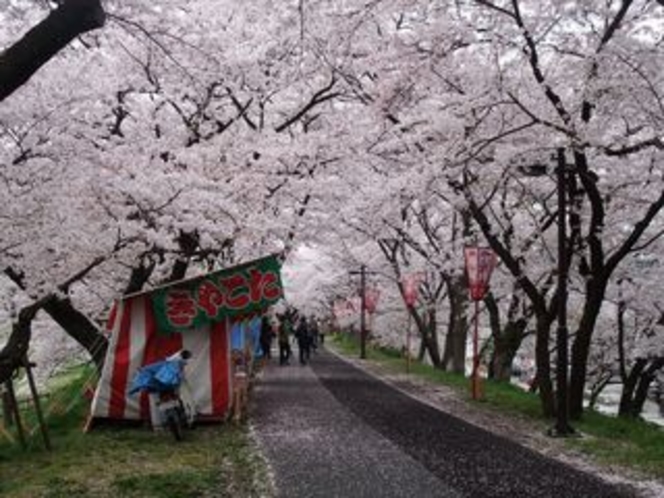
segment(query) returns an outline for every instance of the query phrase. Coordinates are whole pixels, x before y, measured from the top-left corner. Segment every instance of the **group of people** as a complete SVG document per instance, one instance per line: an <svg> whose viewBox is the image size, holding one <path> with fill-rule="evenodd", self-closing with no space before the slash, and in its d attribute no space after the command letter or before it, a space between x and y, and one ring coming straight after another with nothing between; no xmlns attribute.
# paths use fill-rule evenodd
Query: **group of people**
<svg viewBox="0 0 664 498"><path fill-rule="evenodd" d="M319 344L323 344L324 336L320 331L318 323L314 315L308 318L295 312L278 316L278 325L273 324L268 317L263 317L260 340L263 357L267 359L271 358L271 351L272 341L276 335L278 344L280 365L289 365L292 355L291 340L297 342L299 353L299 360L301 365L306 365L310 360L312 351L316 350Z"/></svg>

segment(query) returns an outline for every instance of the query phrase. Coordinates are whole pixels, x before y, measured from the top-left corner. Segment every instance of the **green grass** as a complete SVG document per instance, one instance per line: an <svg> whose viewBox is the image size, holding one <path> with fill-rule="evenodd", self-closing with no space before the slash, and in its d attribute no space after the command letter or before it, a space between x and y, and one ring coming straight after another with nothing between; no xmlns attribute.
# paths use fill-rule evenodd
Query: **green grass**
<svg viewBox="0 0 664 498"><path fill-rule="evenodd" d="M606 416L589 410L584 415L582 420L572 423L585 437L570 440L571 445L585 453L591 455L602 462L635 469L659 478L664 478L664 430L651 423L640 420L630 420Z"/></svg>
<svg viewBox="0 0 664 498"><path fill-rule="evenodd" d="M51 393L50 400L62 399L62 393L75 396L69 399L70 412L49 416L47 421L53 448L52 452L45 451L38 430L30 438L28 450L23 450L18 443L11 444L0 435L0 496L57 498L62 497L141 497L150 498L268 496L272 493L264 463L255 451L246 427L229 424L202 426L185 433L185 440L178 444L168 432L156 432L143 428L101 428L84 435L82 429L87 411L87 401L79 394L84 375L80 375ZM26 427L34 423L34 414L25 414Z"/></svg>
<svg viewBox="0 0 664 498"><path fill-rule="evenodd" d="M583 437L566 440L567 445L588 455L598 462L610 465L618 465L660 479L664 478L664 431L661 427L639 420L625 420L589 411L584 414L583 420L571 422L574 427ZM526 418L541 423L544 429L554 423L543 418L539 397L510 384L491 381L483 381L484 397L483 401L473 401L470 397L469 380L462 375L439 371L430 366L412 360L410 374L451 387L470 403L477 403L484 407L504 413ZM368 359L378 362L392 372L406 372L406 363L400 352L368 344L366 350ZM331 338L342 355L359 356L359 343L356 337L351 337L347 334L336 334Z"/></svg>

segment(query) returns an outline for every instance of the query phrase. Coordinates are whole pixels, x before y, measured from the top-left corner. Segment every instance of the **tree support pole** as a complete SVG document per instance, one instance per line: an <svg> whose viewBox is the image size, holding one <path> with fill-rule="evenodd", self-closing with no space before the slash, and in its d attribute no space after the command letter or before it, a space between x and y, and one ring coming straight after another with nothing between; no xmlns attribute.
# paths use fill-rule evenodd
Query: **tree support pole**
<svg viewBox="0 0 664 498"><path fill-rule="evenodd" d="M27 448L25 434L16 398L15 393L13 386L13 381L10 379L5 382L5 387L7 391L9 403L12 414L13 421L16 425L18 435L21 445L24 450Z"/></svg>
<svg viewBox="0 0 664 498"><path fill-rule="evenodd" d="M38 393L32 372L32 365L26 356L24 359L24 367L26 371L35 409L37 415L41 433L43 438L45 447L50 452L52 449L50 441L44 420Z"/></svg>

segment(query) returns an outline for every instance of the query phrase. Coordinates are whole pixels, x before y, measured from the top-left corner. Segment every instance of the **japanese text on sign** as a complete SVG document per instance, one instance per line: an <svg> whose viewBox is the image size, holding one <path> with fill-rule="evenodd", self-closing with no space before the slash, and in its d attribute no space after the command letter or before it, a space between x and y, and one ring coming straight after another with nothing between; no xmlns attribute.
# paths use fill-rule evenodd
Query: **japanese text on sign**
<svg viewBox="0 0 664 498"><path fill-rule="evenodd" d="M211 321L218 321L225 318L260 312L281 298L283 294L279 264L276 257L273 256L248 264L217 272L181 285L157 290L153 295L153 305L160 331L176 331L200 326Z"/></svg>

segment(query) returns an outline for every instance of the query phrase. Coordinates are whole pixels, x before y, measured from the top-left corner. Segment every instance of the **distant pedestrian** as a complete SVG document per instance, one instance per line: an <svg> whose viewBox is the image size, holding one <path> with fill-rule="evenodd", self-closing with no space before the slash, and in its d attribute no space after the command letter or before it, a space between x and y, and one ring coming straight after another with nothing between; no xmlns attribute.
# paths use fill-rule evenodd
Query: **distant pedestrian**
<svg viewBox="0 0 664 498"><path fill-rule="evenodd" d="M290 361L291 351L290 343L291 325L290 320L287 316L283 316L280 321L278 332L278 339L279 355L280 365L288 365Z"/></svg>
<svg viewBox="0 0 664 498"><path fill-rule="evenodd" d="M319 343L320 345L324 345L326 332L327 332L330 327L330 323L329 320L325 319L325 321L324 319L319 327Z"/></svg>
<svg viewBox="0 0 664 498"><path fill-rule="evenodd" d="M271 346L274 334L272 324L268 316L264 315L261 321L261 327L259 340L263 358L267 360L271 358Z"/></svg>
<svg viewBox="0 0 664 498"><path fill-rule="evenodd" d="M313 352L316 352L319 344L319 338L320 336L319 331L319 327L315 316L311 316L308 322L309 334L311 341L311 347Z"/></svg>
<svg viewBox="0 0 664 498"><path fill-rule="evenodd" d="M299 321L295 331L295 336L298 343L300 363L305 366L310 359L311 344L312 342L309 328L306 319L303 315Z"/></svg>

